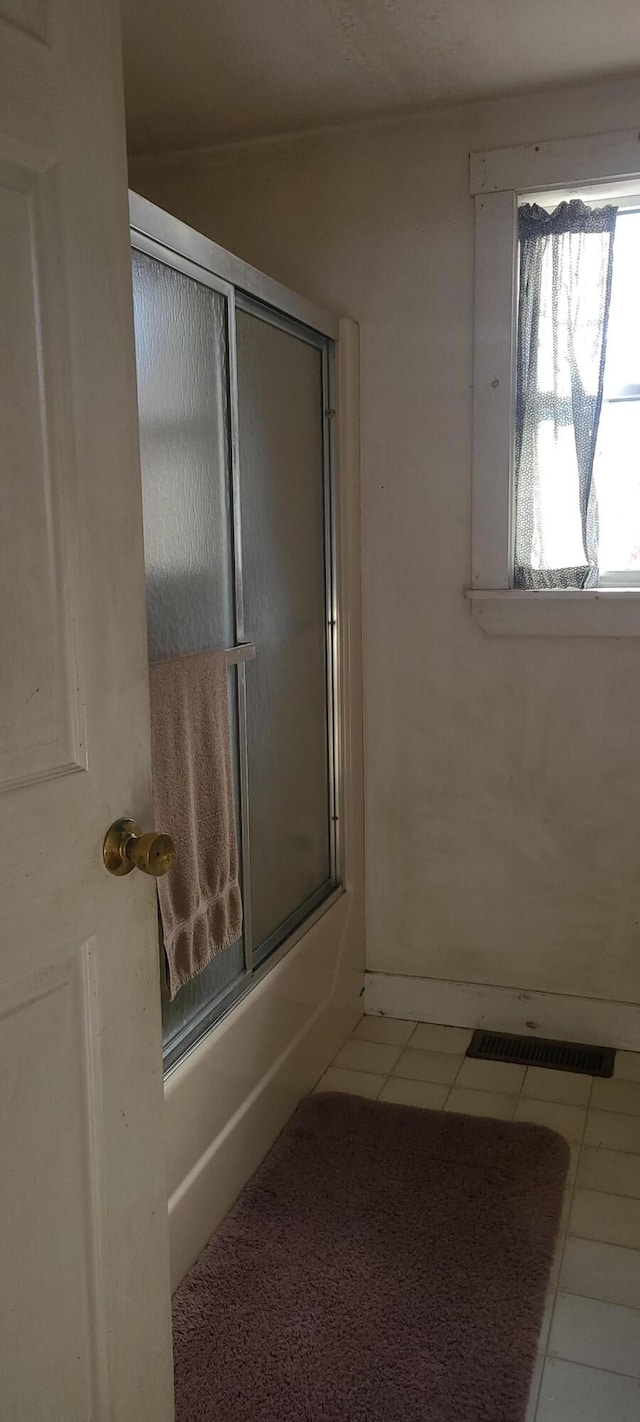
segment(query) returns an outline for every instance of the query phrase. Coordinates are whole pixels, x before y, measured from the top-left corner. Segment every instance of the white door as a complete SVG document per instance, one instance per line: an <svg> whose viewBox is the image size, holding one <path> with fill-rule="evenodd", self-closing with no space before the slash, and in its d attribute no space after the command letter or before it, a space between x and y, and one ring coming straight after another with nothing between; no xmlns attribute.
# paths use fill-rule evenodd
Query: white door
<svg viewBox="0 0 640 1422"><path fill-rule="evenodd" d="M138 872L112 878L103 867L100 848L108 824L130 814L151 828L143 569L122 95L116 6L109 0L0 0L0 794L1 833L0 1020L0 1418L5 1422L166 1422L172 1415L171 1363L159 1001L153 880Z"/></svg>

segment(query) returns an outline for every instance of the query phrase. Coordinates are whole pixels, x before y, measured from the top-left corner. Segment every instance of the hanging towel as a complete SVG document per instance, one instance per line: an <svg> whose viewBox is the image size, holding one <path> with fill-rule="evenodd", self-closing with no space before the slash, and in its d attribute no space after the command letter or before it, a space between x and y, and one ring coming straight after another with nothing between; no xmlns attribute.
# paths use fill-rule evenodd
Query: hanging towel
<svg viewBox="0 0 640 1422"><path fill-rule="evenodd" d="M150 667L152 757L155 823L164 826L176 842L176 861L168 874L157 881L171 998L219 953L241 937L242 907L238 878L238 856L232 783L226 657L224 651L210 651L160 662Z"/></svg>

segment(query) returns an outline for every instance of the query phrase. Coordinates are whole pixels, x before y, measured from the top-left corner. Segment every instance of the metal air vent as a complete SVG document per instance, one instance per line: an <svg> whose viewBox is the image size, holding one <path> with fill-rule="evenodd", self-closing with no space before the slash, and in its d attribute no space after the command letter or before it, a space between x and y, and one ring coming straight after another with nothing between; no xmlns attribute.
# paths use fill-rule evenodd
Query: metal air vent
<svg viewBox="0 0 640 1422"><path fill-rule="evenodd" d="M613 1076L615 1049L590 1045L480 1030L475 1030L466 1053L468 1057L486 1059L523 1065L544 1067L602 1077Z"/></svg>

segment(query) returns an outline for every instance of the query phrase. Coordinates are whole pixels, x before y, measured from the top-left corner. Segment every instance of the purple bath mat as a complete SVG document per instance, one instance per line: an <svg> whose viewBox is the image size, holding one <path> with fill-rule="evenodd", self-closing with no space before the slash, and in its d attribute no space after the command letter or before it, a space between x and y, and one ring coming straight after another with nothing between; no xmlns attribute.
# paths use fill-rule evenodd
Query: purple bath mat
<svg viewBox="0 0 640 1422"><path fill-rule="evenodd" d="M422 1110L329 1093L305 1100L173 1298L177 1422L523 1422L570 1153L563 1139L544 1127Z"/></svg>

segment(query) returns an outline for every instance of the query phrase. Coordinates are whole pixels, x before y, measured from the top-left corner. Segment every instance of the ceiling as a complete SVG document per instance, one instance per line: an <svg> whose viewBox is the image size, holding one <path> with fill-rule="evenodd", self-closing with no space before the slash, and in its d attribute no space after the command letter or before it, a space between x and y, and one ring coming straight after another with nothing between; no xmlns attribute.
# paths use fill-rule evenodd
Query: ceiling
<svg viewBox="0 0 640 1422"><path fill-rule="evenodd" d="M640 71L640 5L637 0L122 0L127 116L130 144L134 152L190 147L456 102Z"/></svg>

